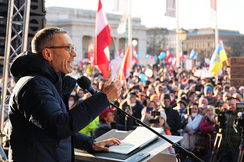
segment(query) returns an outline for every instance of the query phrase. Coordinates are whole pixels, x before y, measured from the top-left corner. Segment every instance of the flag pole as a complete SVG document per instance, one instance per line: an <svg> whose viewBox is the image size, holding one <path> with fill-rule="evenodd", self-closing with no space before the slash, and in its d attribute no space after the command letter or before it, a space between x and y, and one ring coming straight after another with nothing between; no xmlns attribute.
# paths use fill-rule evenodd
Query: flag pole
<svg viewBox="0 0 244 162"><path fill-rule="evenodd" d="M129 57L130 55L130 67L132 67L132 58L133 60L132 53L132 46L131 48L132 42L132 28L131 13L131 0L128 0L128 43L127 41L128 45L129 47L130 45Z"/></svg>
<svg viewBox="0 0 244 162"><path fill-rule="evenodd" d="M176 29L176 54L177 64L177 68L179 68L179 39L177 34L179 31L179 10L178 12L179 8L178 0L174 1L176 2L176 20L177 24Z"/></svg>
<svg viewBox="0 0 244 162"><path fill-rule="evenodd" d="M216 20L215 33L215 48L219 47L218 46L219 39L218 28L217 14L217 8L218 4L217 6L217 0L216 1L216 13L215 17L216 15Z"/></svg>

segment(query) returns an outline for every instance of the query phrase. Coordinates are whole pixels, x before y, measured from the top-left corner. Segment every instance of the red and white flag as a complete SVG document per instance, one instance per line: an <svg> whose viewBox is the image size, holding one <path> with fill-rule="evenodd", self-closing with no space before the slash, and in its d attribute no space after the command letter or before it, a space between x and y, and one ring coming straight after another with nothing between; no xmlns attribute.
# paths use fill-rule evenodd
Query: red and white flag
<svg viewBox="0 0 244 162"><path fill-rule="evenodd" d="M88 51L88 58L91 63L91 64L94 68L94 50L93 46L91 42L89 42Z"/></svg>
<svg viewBox="0 0 244 162"><path fill-rule="evenodd" d="M126 73L129 72L130 64L130 46L128 46L128 47L122 62L121 65L119 72L118 80L119 78L119 80L124 81L126 80Z"/></svg>
<svg viewBox="0 0 244 162"><path fill-rule="evenodd" d="M119 53L119 57L122 58L124 57L124 49L122 49Z"/></svg>
<svg viewBox="0 0 244 162"><path fill-rule="evenodd" d="M166 65L171 65L173 60L173 56L171 52L166 58Z"/></svg>
<svg viewBox="0 0 244 162"><path fill-rule="evenodd" d="M137 56L137 52L135 47L134 46L133 53L133 58L134 64L139 64L138 58L135 56Z"/></svg>
<svg viewBox="0 0 244 162"><path fill-rule="evenodd" d="M112 41L112 39L110 33L111 30L108 23L105 12L104 13L101 1L102 0L99 0L97 13L96 14L95 33L95 47L94 64L98 66L102 73L105 79L106 78L110 75L109 62L110 64L110 55L108 46Z"/></svg>
<svg viewBox="0 0 244 162"><path fill-rule="evenodd" d="M210 21L211 21L216 23L217 17L217 7L216 0L210 0L211 5L210 3L211 7L211 14Z"/></svg>
<svg viewBox="0 0 244 162"><path fill-rule="evenodd" d="M166 58L169 56L170 52L169 53L169 48L167 48L166 53Z"/></svg>
<svg viewBox="0 0 244 162"><path fill-rule="evenodd" d="M184 61L186 59L185 54L184 56L182 52L180 48L179 53L179 58L180 62L183 58Z"/></svg>
<svg viewBox="0 0 244 162"><path fill-rule="evenodd" d="M172 64L175 68L177 65L177 58L175 56L172 62Z"/></svg>

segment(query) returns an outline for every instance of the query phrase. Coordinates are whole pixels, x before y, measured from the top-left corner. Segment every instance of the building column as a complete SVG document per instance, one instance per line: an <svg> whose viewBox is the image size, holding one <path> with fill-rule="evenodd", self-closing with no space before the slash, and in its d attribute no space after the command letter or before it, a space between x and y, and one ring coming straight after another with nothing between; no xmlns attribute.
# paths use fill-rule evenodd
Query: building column
<svg viewBox="0 0 244 162"><path fill-rule="evenodd" d="M114 53L114 57L115 59L117 55L118 57L119 49L119 39L121 38L115 37L114 38L114 50L115 48Z"/></svg>

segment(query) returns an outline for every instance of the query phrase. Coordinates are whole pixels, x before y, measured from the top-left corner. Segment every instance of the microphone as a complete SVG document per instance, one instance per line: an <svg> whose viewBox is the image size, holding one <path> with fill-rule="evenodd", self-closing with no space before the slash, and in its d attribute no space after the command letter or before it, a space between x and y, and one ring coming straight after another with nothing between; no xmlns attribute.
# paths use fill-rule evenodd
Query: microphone
<svg viewBox="0 0 244 162"><path fill-rule="evenodd" d="M89 80L86 76L81 76L81 77L77 79L78 86L79 85L82 89L86 89L93 95L98 92L93 88L93 86L91 84L90 78Z"/></svg>

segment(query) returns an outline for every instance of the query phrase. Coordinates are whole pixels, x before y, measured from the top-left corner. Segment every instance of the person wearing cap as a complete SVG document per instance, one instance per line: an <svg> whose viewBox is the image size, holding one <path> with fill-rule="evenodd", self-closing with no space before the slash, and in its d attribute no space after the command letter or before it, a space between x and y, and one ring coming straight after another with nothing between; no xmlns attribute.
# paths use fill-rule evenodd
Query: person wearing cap
<svg viewBox="0 0 244 162"><path fill-rule="evenodd" d="M106 109L101 115L100 113L100 121L98 125L98 127L95 131L95 134L96 138L104 134L112 129L125 130L125 126L120 124L115 123L114 118L114 114L113 116L114 110L110 109Z"/></svg>
<svg viewBox="0 0 244 162"><path fill-rule="evenodd" d="M211 150L208 150L211 152L212 150L215 138L215 133L214 135L213 131L215 127L216 121L214 112L215 108L213 105L208 105L206 109L207 109L207 111L205 115L202 119L199 127L200 132L203 134L205 139L207 148L211 147ZM208 137L207 133L211 135L211 144L209 147L209 135Z"/></svg>
<svg viewBox="0 0 244 162"><path fill-rule="evenodd" d="M177 110L173 110L170 106L170 95L168 94L162 94L161 97L161 104L160 108L165 110L165 111L167 118L167 122L171 129L172 136L173 135L178 135L178 132L176 132L180 129L181 123L181 121L179 113L178 114Z"/></svg>
<svg viewBox="0 0 244 162"><path fill-rule="evenodd" d="M181 146L185 148L186 149L190 150L194 148L194 144L199 137L196 133L199 131L199 126L203 116L200 114L197 113L199 112L198 105L195 103L193 103L189 106L191 110L191 114L186 114L184 118L183 125L182 123L183 131L183 135L182 133L183 139L181 141Z"/></svg>
<svg viewBox="0 0 244 162"><path fill-rule="evenodd" d="M205 162L209 162L211 157L211 153L209 152L208 151L208 147L206 146L206 142L204 138L200 137L202 138L200 138L195 142L195 146L194 149L191 150L192 153L201 159ZM186 162L195 162L195 160L189 157L188 157L183 161Z"/></svg>
<svg viewBox="0 0 244 162"><path fill-rule="evenodd" d="M184 117L186 113L187 101L186 103L186 98L184 97L180 98L182 99L177 100L177 106L172 109L177 110L182 120L183 115Z"/></svg>
<svg viewBox="0 0 244 162"><path fill-rule="evenodd" d="M136 98L135 94L131 93L130 92L127 96L126 100L125 100L120 104L120 108L126 111L135 117L139 119L141 119L141 112L143 108L143 106L140 100ZM126 120L129 119L125 116L126 115L122 113L121 112L120 117L119 123L123 125L126 125ZM130 126L129 126L125 129L129 130L134 129ZM133 126L138 126L138 125L134 120L133 122Z"/></svg>
<svg viewBox="0 0 244 162"><path fill-rule="evenodd" d="M165 112L164 109L159 109L158 113L159 112L160 112L160 116L155 116L155 118L153 119L157 120L158 118L158 123L151 123L151 127L154 128L162 128L163 130L162 135L171 135L170 127L169 126L166 121L167 121L167 117ZM168 148L161 153L170 154L171 152L171 154L175 153L175 152L174 148L170 147Z"/></svg>
<svg viewBox="0 0 244 162"><path fill-rule="evenodd" d="M210 105L217 106L219 102L216 98L213 97L213 91L211 86L206 86L204 89L204 94L205 96L208 100L208 104Z"/></svg>

